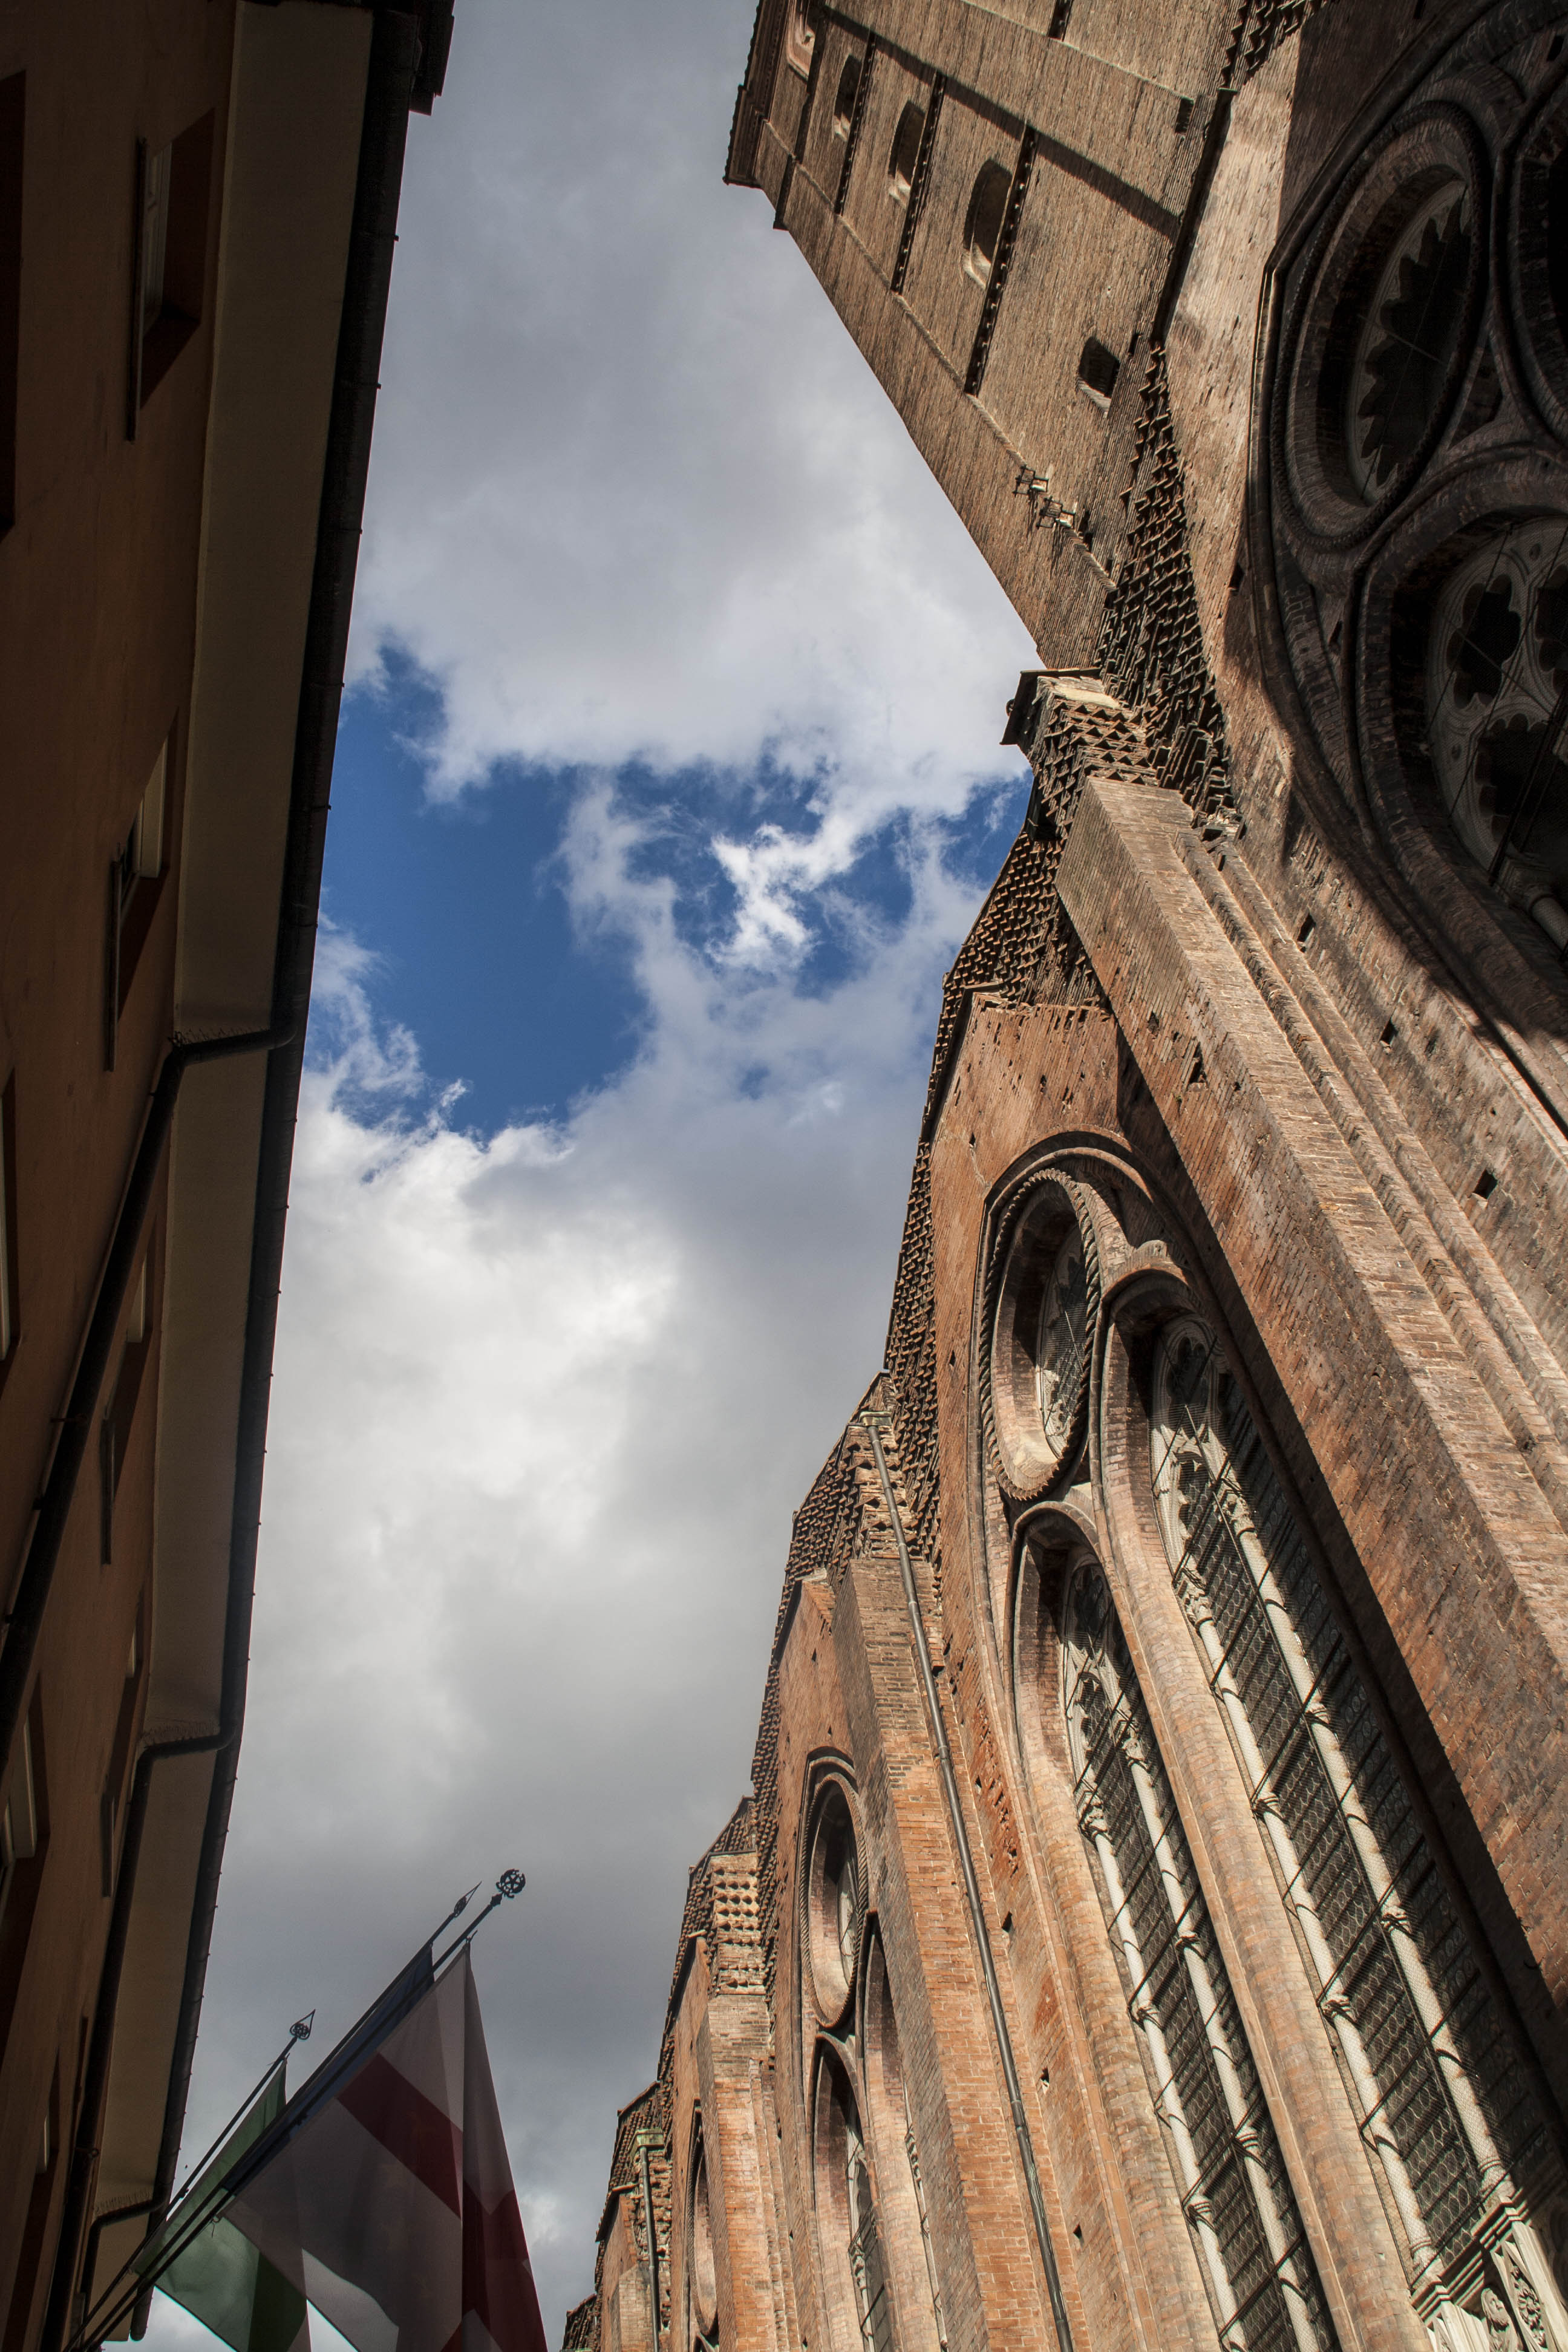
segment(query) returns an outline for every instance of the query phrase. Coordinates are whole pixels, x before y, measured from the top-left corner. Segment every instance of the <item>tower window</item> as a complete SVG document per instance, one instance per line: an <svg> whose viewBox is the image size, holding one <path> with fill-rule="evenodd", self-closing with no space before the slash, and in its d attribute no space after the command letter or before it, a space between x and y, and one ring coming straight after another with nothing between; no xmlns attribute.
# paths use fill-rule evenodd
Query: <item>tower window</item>
<svg viewBox="0 0 1568 2352"><path fill-rule="evenodd" d="M1083 346L1078 367L1078 387L1100 410L1108 411L1119 374L1119 362L1107 346L1097 339L1090 338Z"/></svg>
<svg viewBox="0 0 1568 2352"><path fill-rule="evenodd" d="M964 267L983 285L988 283L997 255L1011 185L1011 173L999 161L986 162L975 180L966 215L964 230Z"/></svg>
<svg viewBox="0 0 1568 2352"><path fill-rule="evenodd" d="M909 101L903 108L900 115L889 159L889 192L899 201L907 200L911 190L926 120L925 110L916 102Z"/></svg>
<svg viewBox="0 0 1568 2352"><path fill-rule="evenodd" d="M804 76L809 76L816 42L816 27L812 18L810 0L793 0L789 17L785 47L786 60L795 70Z"/></svg>
<svg viewBox="0 0 1568 2352"><path fill-rule="evenodd" d="M847 136L852 122L861 72L861 59L857 54L846 59L839 77L833 108L833 131L836 136Z"/></svg>

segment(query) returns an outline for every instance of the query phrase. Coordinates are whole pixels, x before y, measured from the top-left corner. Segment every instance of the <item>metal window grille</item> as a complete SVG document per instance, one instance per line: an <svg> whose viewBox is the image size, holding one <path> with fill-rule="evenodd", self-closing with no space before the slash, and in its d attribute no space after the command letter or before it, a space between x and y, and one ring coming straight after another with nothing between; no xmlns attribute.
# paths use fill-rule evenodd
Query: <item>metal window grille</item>
<svg viewBox="0 0 1568 2352"><path fill-rule="evenodd" d="M1553 2162L1543 2116L1416 1819L1411 1801L1256 1428L1209 1333L1188 1322L1164 1341L1154 1441L1154 1479L1170 1562L1317 1983L1320 2007L1408 2238L1416 2277L1447 2270L1475 2246L1486 2218Z"/></svg>
<svg viewBox="0 0 1568 2352"><path fill-rule="evenodd" d="M1100 1572L1092 1564L1081 1570L1074 1591L1068 1644L1067 1709L1075 1760L1079 1816L1097 1861L1101 1893L1193 2236L1226 2352L1327 2352L1336 2340L1227 1975L1131 1661Z"/></svg>

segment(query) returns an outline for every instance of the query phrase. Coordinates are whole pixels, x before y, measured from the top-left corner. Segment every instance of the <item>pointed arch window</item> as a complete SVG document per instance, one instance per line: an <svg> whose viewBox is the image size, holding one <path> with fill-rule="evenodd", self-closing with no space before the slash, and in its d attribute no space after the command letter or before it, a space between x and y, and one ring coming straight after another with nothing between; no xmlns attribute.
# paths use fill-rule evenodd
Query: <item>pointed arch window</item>
<svg viewBox="0 0 1568 2352"><path fill-rule="evenodd" d="M1201 2268L1226 2352L1327 2352L1336 2340L1217 1940L1118 1620L1099 1563L1086 1559L1069 1584L1063 1649L1064 1698L1079 1822L1096 1863L1101 1896Z"/></svg>
<svg viewBox="0 0 1568 2352"><path fill-rule="evenodd" d="M1532 2200L1568 2223L1563 2181L1533 2090L1423 1832L1412 1801L1253 1421L1209 1328L1191 1317L1169 1327L1157 1346L1152 1441L1154 1493L1169 1565L1247 1785L1357 2116L1408 2247L1418 2307L1446 2352L1486 2352L1505 2294L1522 2343L1540 2352L1568 2352L1568 2317L1551 2259L1526 2213Z"/></svg>

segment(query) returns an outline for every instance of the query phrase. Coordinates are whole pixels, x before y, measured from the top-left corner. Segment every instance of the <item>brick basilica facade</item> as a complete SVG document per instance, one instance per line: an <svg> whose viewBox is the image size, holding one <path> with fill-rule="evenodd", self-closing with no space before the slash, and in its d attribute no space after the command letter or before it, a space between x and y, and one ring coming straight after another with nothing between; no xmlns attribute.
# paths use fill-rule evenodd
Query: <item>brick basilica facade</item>
<svg viewBox="0 0 1568 2352"><path fill-rule="evenodd" d="M619 2117L594 2296L569 2318L567 2345L619 2352L960 2352L981 2347L1214 2352L1568 2352L1568 1291L1562 1258L1568 1128L1568 21L1552 0L762 0L728 155L731 183L763 192L831 299L1040 647L1005 719L1035 777L1026 819L945 988L885 1357L795 1521L748 1798L692 1873L656 2080Z"/></svg>

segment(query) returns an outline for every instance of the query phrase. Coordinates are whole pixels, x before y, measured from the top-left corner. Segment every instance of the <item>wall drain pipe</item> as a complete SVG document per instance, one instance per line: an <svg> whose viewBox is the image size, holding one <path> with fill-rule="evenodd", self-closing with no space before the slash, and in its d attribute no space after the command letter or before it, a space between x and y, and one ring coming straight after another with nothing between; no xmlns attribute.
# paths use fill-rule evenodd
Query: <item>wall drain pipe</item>
<svg viewBox="0 0 1568 2352"><path fill-rule="evenodd" d="M1058 2352L1074 2352L1070 2324L1054 2250L1036 2155L999 1985L951 1750L944 1726L910 1559L882 1446L879 1427L891 1418L888 1414L860 1415L874 1453L897 1547L914 1655L921 1683L934 1748L960 1862L972 1927L981 1959L995 2042L1005 2084L1015 2136L1045 2272Z"/></svg>

